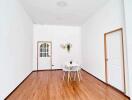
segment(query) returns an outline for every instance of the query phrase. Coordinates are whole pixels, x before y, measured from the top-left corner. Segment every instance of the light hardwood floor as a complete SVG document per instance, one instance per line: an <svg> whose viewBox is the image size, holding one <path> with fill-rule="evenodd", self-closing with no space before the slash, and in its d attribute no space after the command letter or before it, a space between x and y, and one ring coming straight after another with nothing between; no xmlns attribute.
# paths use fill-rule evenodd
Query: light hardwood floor
<svg viewBox="0 0 132 100"><path fill-rule="evenodd" d="M87 73L83 71L82 72L82 78L83 78L80 82L76 81L72 81L68 83L67 81L63 81L62 76L63 75L61 70L57 71L45 71L33 72L28 79L25 80L23 84L19 86L14 93L7 98L7 100L129 100L121 94L116 91L110 87L99 81L92 76Z"/></svg>

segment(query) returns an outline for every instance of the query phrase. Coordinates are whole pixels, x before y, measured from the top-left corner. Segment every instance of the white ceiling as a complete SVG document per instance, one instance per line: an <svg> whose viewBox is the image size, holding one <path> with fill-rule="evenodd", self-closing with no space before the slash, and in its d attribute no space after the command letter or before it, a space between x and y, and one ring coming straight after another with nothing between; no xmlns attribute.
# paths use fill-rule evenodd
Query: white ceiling
<svg viewBox="0 0 132 100"><path fill-rule="evenodd" d="M80 25L84 23L88 18L89 17L94 13L100 8L105 5L105 3L109 0L21 0L21 2L27 12L32 19L34 23L38 24L42 24L63 25ZM57 1L58 2L60 1L65 1L67 5L68 6L61 7L57 5Z"/></svg>

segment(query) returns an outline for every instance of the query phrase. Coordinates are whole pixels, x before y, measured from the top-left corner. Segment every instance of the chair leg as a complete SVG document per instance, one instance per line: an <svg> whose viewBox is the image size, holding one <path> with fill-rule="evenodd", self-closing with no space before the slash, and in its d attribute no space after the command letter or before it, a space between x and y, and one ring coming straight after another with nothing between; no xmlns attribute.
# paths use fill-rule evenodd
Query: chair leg
<svg viewBox="0 0 132 100"><path fill-rule="evenodd" d="M76 78L76 72L74 72L74 82Z"/></svg>
<svg viewBox="0 0 132 100"><path fill-rule="evenodd" d="M65 78L65 72L63 72L63 81Z"/></svg>
<svg viewBox="0 0 132 100"><path fill-rule="evenodd" d="M70 72L68 72L68 83L70 80Z"/></svg>
<svg viewBox="0 0 132 100"><path fill-rule="evenodd" d="M79 72L78 70L77 73L79 81L80 81L80 77Z"/></svg>
<svg viewBox="0 0 132 100"><path fill-rule="evenodd" d="M79 70L80 79L82 80L81 70L80 72Z"/></svg>

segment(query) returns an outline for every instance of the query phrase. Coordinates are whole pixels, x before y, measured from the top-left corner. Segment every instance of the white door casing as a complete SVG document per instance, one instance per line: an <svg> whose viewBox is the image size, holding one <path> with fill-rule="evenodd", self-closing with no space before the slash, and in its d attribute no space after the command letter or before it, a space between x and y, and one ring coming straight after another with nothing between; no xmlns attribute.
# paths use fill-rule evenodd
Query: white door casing
<svg viewBox="0 0 132 100"><path fill-rule="evenodd" d="M37 43L38 47L37 49L39 49L37 51L38 55L37 53L38 59L38 70L53 69L51 68L52 62L52 51L51 53L52 49L52 43L50 42L44 41L40 41Z"/></svg>
<svg viewBox="0 0 132 100"><path fill-rule="evenodd" d="M106 45L107 59L106 57L107 61L106 59L107 63L107 83L113 86L123 92L125 92L125 79L124 75L125 75L124 71L125 73L124 68L124 56L123 49L122 30L116 30L118 31L113 31L113 32L106 35Z"/></svg>

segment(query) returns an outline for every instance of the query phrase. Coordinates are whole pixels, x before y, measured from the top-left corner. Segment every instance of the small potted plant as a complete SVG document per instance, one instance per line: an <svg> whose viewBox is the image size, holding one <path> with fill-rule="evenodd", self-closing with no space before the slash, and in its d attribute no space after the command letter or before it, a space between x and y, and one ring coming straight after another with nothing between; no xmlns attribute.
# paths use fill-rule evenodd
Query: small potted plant
<svg viewBox="0 0 132 100"><path fill-rule="evenodd" d="M72 64L72 61L70 61L70 64Z"/></svg>
<svg viewBox="0 0 132 100"><path fill-rule="evenodd" d="M62 48L67 50L67 52L70 52L72 45L71 43L68 43L64 45L61 45Z"/></svg>

